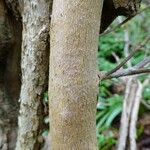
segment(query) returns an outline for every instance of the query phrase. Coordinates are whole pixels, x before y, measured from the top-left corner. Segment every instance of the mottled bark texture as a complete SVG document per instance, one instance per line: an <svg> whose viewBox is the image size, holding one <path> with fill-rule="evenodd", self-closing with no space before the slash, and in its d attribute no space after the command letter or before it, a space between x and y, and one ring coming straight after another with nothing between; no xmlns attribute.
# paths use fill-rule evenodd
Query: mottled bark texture
<svg viewBox="0 0 150 150"><path fill-rule="evenodd" d="M139 11L141 0L104 0L103 9L102 9L101 26L100 33L103 33L107 28L118 16L122 16L129 17L133 16Z"/></svg>
<svg viewBox="0 0 150 150"><path fill-rule="evenodd" d="M96 109L96 101L98 86L98 82L96 66L97 43L99 31L100 24L100 20L102 5L102 0L85 0L87 1L79 0L53 0L53 6L50 37L51 37L50 48L51 46L50 59L49 92L50 124L51 144L52 150L97 150L96 129L96 123L95 119Z"/></svg>
<svg viewBox="0 0 150 150"><path fill-rule="evenodd" d="M22 29L21 22L15 18L12 14L12 10L8 8L4 0L0 0L0 149L2 150L11 149L9 150L14 149L16 141L17 129L17 125L18 105L18 101L20 90L20 63L21 43L21 33Z"/></svg>
<svg viewBox="0 0 150 150"><path fill-rule="evenodd" d="M41 112L43 93L45 89L48 67L49 35L50 5L50 1L42 0L36 0L28 1L30 0L25 0L22 4L22 16L23 28L22 51L21 67L22 73L22 82L20 98L20 113L18 123L19 128L18 129L18 137L16 146L16 150L38 150L40 147L40 141L38 141L39 137L41 133L40 131L42 122L42 110Z"/></svg>

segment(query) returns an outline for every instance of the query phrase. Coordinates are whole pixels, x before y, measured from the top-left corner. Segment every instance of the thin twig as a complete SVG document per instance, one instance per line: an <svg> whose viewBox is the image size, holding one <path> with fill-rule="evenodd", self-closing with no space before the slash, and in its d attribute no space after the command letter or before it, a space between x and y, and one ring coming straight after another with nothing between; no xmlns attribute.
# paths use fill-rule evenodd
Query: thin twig
<svg viewBox="0 0 150 150"><path fill-rule="evenodd" d="M144 100L142 98L141 102L146 108L150 110L150 104L149 104Z"/></svg>
<svg viewBox="0 0 150 150"><path fill-rule="evenodd" d="M120 69L124 64L134 56L136 52L140 50L150 39L150 36L147 36L142 43L139 44L129 55L130 56L128 56L117 66L106 74L106 76L108 76L113 73Z"/></svg>
<svg viewBox="0 0 150 150"><path fill-rule="evenodd" d="M130 44L129 33L127 29L125 29L124 32L124 42L125 40L124 53L124 54L126 58L129 54ZM130 59L127 63L127 67L131 67L132 65Z"/></svg>
<svg viewBox="0 0 150 150"><path fill-rule="evenodd" d="M113 28L104 32L105 33L101 33L100 36L103 36L110 33L114 31L118 28L119 28L133 18L134 16L126 18L123 22L122 22Z"/></svg>
<svg viewBox="0 0 150 150"><path fill-rule="evenodd" d="M136 68L142 68L149 64L150 64L150 57L146 57L146 58L136 65Z"/></svg>
<svg viewBox="0 0 150 150"><path fill-rule="evenodd" d="M136 69L132 67L133 68L123 69L112 74L108 76L104 75L102 76L101 80L104 80L114 78L125 77L126 76L137 75L141 74L150 73L150 69L144 68L140 69Z"/></svg>
<svg viewBox="0 0 150 150"><path fill-rule="evenodd" d="M118 64L120 59L119 56L114 52L112 52L112 55L115 59Z"/></svg>

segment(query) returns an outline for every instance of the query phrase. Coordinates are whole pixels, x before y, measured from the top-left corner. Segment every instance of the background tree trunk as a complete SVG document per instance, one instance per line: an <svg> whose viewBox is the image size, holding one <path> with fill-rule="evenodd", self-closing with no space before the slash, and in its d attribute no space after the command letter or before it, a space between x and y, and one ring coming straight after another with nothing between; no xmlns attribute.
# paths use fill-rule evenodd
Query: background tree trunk
<svg viewBox="0 0 150 150"><path fill-rule="evenodd" d="M17 132L17 128L18 106L18 101L20 90L20 76L21 78L20 69L20 62L21 44L22 28L21 21L16 19L13 15L12 11L6 6L5 1L1 0L0 1L0 149L2 150L11 149L9 150L14 149L16 141Z"/></svg>
<svg viewBox="0 0 150 150"><path fill-rule="evenodd" d="M22 3L23 8L22 13L23 31L22 52L21 66L22 72L22 81L20 99L20 113L18 123L19 126L18 131L18 137L17 141L16 150L38 150L40 147L39 135L41 134L41 125L43 121L42 118L42 107L43 93L45 89L48 67L49 43L49 37L50 5L50 1L42 0L36 0L28 1L24 0L23 5Z"/></svg>
<svg viewBox="0 0 150 150"><path fill-rule="evenodd" d="M51 37L50 70L49 90L50 108L50 121L51 143L52 149L55 150L77 149L79 150L88 149L95 150L97 149L96 130L96 123L95 119L96 109L96 100L98 87L98 83L96 67L96 59L97 41L99 33L100 23L101 10L102 6L102 1L96 0L86 0L88 1L78 0L74 1L72 0L54 0L53 5L52 19L51 26Z"/></svg>

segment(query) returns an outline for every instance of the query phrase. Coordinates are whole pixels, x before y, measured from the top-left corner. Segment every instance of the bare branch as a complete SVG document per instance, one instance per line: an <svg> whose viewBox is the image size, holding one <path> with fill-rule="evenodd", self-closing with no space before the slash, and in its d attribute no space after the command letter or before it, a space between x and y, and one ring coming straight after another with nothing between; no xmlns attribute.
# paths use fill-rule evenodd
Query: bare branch
<svg viewBox="0 0 150 150"><path fill-rule="evenodd" d="M124 32L124 39L125 41L124 52L126 58L129 54L130 44L130 42L129 33L127 29L125 29ZM128 67L132 67L131 61L128 61L127 64Z"/></svg>
<svg viewBox="0 0 150 150"><path fill-rule="evenodd" d="M106 73L105 75L103 71L103 75L101 72L102 77L101 80L104 80L113 78L117 78L127 76L136 75L141 74L150 73L150 69L145 68L141 69L136 69L132 67L133 68L123 69L118 71L112 74L107 76Z"/></svg>
<svg viewBox="0 0 150 150"><path fill-rule="evenodd" d="M134 96L132 104L131 116L130 121L130 130L129 128L130 132L129 134L130 144L130 150L137 150L136 137L137 139L137 131L136 126L138 118L138 114L140 105L140 100L141 102L143 88L141 82L137 80L135 93L133 93Z"/></svg>
<svg viewBox="0 0 150 150"><path fill-rule="evenodd" d="M129 126L130 116L132 111L132 107L133 103L132 103L134 99L135 93L136 88L137 90L137 86L135 80L133 78L129 78L129 80L127 81L125 93L125 97L123 103L123 108L121 120L120 125L121 123L120 127L120 131L118 143L118 147L115 149L120 150L124 150L126 146L126 142L128 134L128 130Z"/></svg>
<svg viewBox="0 0 150 150"><path fill-rule="evenodd" d="M146 58L134 67L138 68L142 68L149 64L150 62L150 57L146 57Z"/></svg>
<svg viewBox="0 0 150 150"><path fill-rule="evenodd" d="M150 57L146 57L146 58L135 66L133 67L127 68L129 69L124 69L118 70L118 71L113 73L109 75L108 76L106 72L100 72L99 75L100 76L102 80L114 78L117 78L125 76L136 75L146 73L150 73L150 69L146 68L142 68L144 67L149 64L150 64Z"/></svg>
<svg viewBox="0 0 150 150"><path fill-rule="evenodd" d="M127 18L122 22L113 28L104 32L105 33L101 33L100 36L103 36L110 33L114 31L118 28L119 28L133 18L134 16Z"/></svg>
<svg viewBox="0 0 150 150"><path fill-rule="evenodd" d="M120 59L119 56L114 52L112 52L112 55L115 59L118 64Z"/></svg>
<svg viewBox="0 0 150 150"><path fill-rule="evenodd" d="M142 42L136 47L135 48L129 55L130 56L128 56L117 66L106 74L106 76L108 76L113 73L120 69L122 67L123 67L124 64L134 56L136 52L140 50L150 39L150 36L147 36L144 40L143 42Z"/></svg>
<svg viewBox="0 0 150 150"><path fill-rule="evenodd" d="M142 98L141 102L146 108L150 110L150 104L149 104L144 100Z"/></svg>

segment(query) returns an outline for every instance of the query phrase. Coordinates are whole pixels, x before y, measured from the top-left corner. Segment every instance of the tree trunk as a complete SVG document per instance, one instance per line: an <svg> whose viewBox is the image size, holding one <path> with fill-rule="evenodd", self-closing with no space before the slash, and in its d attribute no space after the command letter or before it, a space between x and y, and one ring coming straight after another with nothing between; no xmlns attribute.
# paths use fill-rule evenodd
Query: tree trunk
<svg viewBox="0 0 150 150"><path fill-rule="evenodd" d="M102 1L96 0L86 0L88 1L78 0L75 1L71 0L54 0L53 4L53 8L51 24L51 34L50 32L51 39L50 68L49 83L50 115L50 124L51 144L52 150L71 150L75 149L82 150L86 149L95 150L97 149L96 131L96 123L95 119L96 109L96 101L98 85L98 81L96 67L96 52L98 44L97 43L99 32L100 24L100 20L102 5Z"/></svg>
<svg viewBox="0 0 150 150"><path fill-rule="evenodd" d="M20 90L20 62L21 44L22 26L20 21L15 18L12 14L11 10L7 7L4 0L0 0L0 149L3 150L9 149L10 150L14 149L16 141L17 131L17 126L18 106L18 101Z"/></svg>
<svg viewBox="0 0 150 150"><path fill-rule="evenodd" d="M45 89L47 73L48 69L49 41L49 29L50 5L50 1L42 0L31 0L33 1L24 0L23 5L22 3L23 8L22 13L23 31L22 52L21 68L22 70L22 82L20 98L20 113L18 123L19 128L18 131L18 137L17 141L16 150L38 150L40 146L40 141L38 141L41 130L40 132L42 121L42 110L41 112L43 93Z"/></svg>

